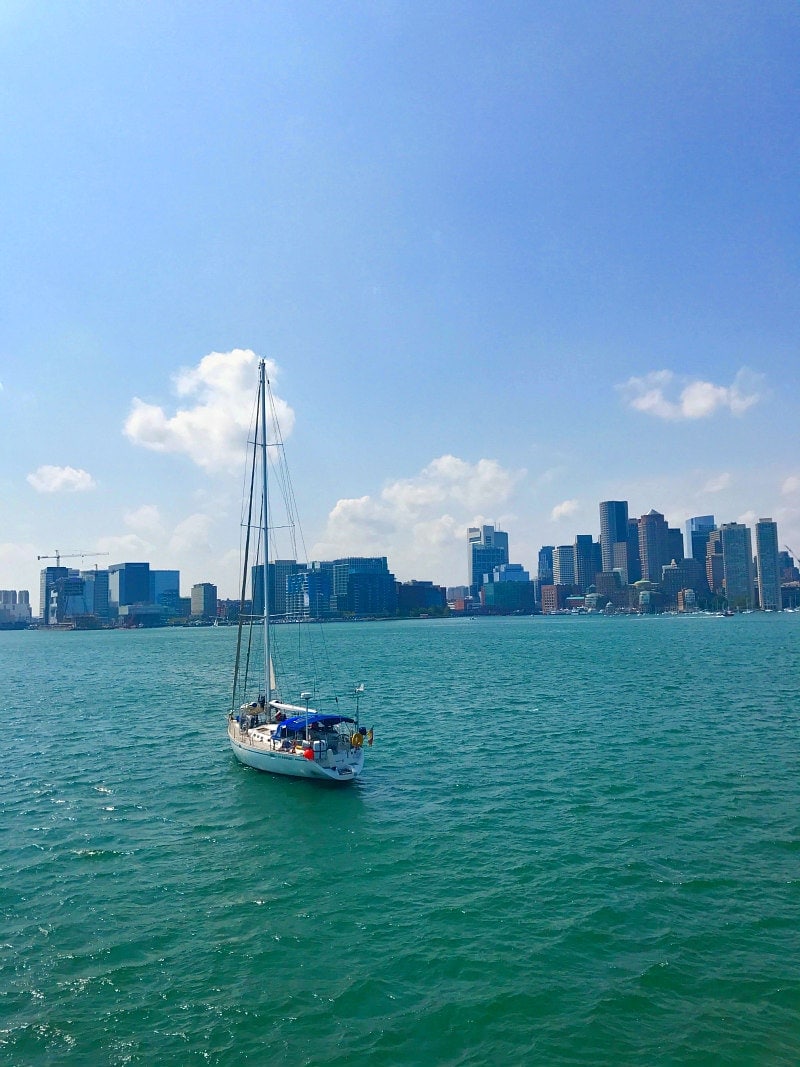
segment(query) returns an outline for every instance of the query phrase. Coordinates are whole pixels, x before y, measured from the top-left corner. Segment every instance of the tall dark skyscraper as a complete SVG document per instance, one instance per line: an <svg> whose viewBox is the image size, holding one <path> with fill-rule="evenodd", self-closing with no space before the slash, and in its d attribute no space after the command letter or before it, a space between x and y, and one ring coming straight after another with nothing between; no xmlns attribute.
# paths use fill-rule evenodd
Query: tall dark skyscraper
<svg viewBox="0 0 800 1067"><path fill-rule="evenodd" d="M750 529L744 524L733 522L720 525L723 556L724 580L724 588L729 608L751 608L753 604L754 592L753 561Z"/></svg>
<svg viewBox="0 0 800 1067"><path fill-rule="evenodd" d="M543 584L553 584L553 558L554 546L542 546L539 551L538 556L537 578Z"/></svg>
<svg viewBox="0 0 800 1067"><path fill-rule="evenodd" d="M755 527L759 604L762 610L780 610L782 606L781 581L778 563L778 545L777 524L770 518L760 518Z"/></svg>
<svg viewBox="0 0 800 1067"><path fill-rule="evenodd" d="M639 523L639 543L642 578L655 583L661 582L661 568L671 562L669 548L668 528L664 515L652 509L645 515L641 516Z"/></svg>
<svg viewBox="0 0 800 1067"><path fill-rule="evenodd" d="M599 504L600 518L600 538L602 570L609 573L616 566L615 559L614 544L627 543L628 533L628 501L604 501Z"/></svg>
<svg viewBox="0 0 800 1067"><path fill-rule="evenodd" d="M594 582L596 570L595 555L595 544L591 534L580 534L576 536L574 546L575 582L581 593L585 593Z"/></svg>

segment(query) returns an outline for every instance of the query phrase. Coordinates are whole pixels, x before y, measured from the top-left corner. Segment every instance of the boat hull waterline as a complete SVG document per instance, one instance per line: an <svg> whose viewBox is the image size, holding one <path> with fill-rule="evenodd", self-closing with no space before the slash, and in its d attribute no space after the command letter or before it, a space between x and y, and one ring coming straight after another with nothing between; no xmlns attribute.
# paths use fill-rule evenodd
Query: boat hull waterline
<svg viewBox="0 0 800 1067"><path fill-rule="evenodd" d="M334 766L323 766L317 752L314 758L309 758L301 751L284 751L274 746L269 738L257 734L252 740L248 731L241 731L236 720L229 722L228 735L232 751L239 762L254 769L275 775L321 780L341 784L347 784L357 779L363 770L364 756L362 749L352 749L350 754L337 762L334 758Z"/></svg>

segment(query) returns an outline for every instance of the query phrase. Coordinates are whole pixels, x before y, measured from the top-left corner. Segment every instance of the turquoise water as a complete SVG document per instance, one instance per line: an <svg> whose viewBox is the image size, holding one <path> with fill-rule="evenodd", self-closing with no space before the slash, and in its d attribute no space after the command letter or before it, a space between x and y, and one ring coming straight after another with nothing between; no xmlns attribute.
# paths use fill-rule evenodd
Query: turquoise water
<svg viewBox="0 0 800 1067"><path fill-rule="evenodd" d="M0 758L2 921L0 964L0 1062L12 1064L798 1064L800 1050L800 614L711 618L451 620L326 627L331 656L368 687L363 719L376 730L363 780L343 790L266 777L237 764L227 748L225 725L235 633L227 629L90 633L0 633L4 741Z"/></svg>

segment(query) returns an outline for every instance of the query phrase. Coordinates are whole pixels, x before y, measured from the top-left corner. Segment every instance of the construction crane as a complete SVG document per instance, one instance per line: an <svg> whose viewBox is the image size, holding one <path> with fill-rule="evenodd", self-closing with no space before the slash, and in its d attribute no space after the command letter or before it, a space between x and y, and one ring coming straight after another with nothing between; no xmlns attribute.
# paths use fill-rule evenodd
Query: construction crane
<svg viewBox="0 0 800 1067"><path fill-rule="evenodd" d="M79 558L83 559L88 556L105 556L110 553L104 552L78 552L67 554L60 553L59 550L55 550L55 555L37 555L37 561L52 559L56 559L56 567L60 567L60 559Z"/></svg>

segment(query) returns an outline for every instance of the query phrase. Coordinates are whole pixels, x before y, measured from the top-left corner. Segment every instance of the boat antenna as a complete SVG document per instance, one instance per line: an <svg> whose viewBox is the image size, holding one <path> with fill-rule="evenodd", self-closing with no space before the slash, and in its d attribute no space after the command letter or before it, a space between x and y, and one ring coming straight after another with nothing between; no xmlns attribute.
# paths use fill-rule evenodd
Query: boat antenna
<svg viewBox="0 0 800 1067"><path fill-rule="evenodd" d="M266 365L263 359L259 361L259 379L261 430L262 500L263 553L264 595L264 606L263 615L265 660L264 665L265 676L264 691L266 699L265 704L268 715L272 693L271 688L269 618L270 607L269 598L268 523L268 472L267 449L266 390Z"/></svg>
<svg viewBox="0 0 800 1067"><path fill-rule="evenodd" d="M364 683L361 683L355 687L354 692L356 700L356 712L355 716L357 728L359 724L359 708L360 696L364 693L365 689Z"/></svg>

